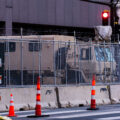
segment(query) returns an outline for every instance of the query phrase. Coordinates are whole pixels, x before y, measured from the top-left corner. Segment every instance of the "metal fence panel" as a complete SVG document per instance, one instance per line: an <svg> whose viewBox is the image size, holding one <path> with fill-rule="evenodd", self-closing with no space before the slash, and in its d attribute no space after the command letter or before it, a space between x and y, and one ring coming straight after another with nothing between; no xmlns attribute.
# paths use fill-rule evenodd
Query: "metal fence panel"
<svg viewBox="0 0 120 120"><path fill-rule="evenodd" d="M117 85L120 81L120 45L118 44L110 44L108 43L96 44L90 41L90 42L83 43L83 42L79 43L67 41L62 41L48 40L50 41L38 39L28 40L18 39L14 40L10 39L3 39L5 40L1 40L0 47L0 58L2 58L3 65L0 68L0 73L2 76L2 83L0 86L7 86L16 85L20 86L29 85L35 85L37 80L37 77L40 76L41 78L41 84L44 85L75 85L90 84L92 79L93 74L97 75L96 76L96 82L102 84L110 84L117 83Z"/></svg>

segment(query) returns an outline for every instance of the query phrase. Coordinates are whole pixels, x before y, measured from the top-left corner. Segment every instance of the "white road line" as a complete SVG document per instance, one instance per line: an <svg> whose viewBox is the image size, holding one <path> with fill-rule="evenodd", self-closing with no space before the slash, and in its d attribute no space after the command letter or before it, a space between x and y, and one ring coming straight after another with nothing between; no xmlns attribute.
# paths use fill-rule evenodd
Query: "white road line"
<svg viewBox="0 0 120 120"><path fill-rule="evenodd" d="M28 111L17 111L14 113L25 113L30 112L34 112L36 110L30 110ZM0 115L4 115L10 113L8 112L1 112Z"/></svg>
<svg viewBox="0 0 120 120"><path fill-rule="evenodd" d="M84 117L91 116L104 115L111 114L120 113L120 111L113 111L107 112L103 111L105 112L98 112L92 113L94 112L89 113L75 114L76 115L72 114L73 115L69 114L71 115L66 115L54 117L50 117L53 118L57 118L61 119L72 118Z"/></svg>
<svg viewBox="0 0 120 120"><path fill-rule="evenodd" d="M36 110L30 110L26 111L15 111L15 113L25 113L34 112ZM8 112L0 112L0 115L4 115L10 113ZM42 110L42 112L44 111L46 110Z"/></svg>
<svg viewBox="0 0 120 120"><path fill-rule="evenodd" d="M69 110L67 111L63 110L65 111L61 111L49 112L44 113L41 115L53 115L67 113L78 113L88 111L86 110ZM25 117L34 115L36 114L29 114L25 115L18 115L18 117Z"/></svg>
<svg viewBox="0 0 120 120"><path fill-rule="evenodd" d="M21 118L29 116L32 116L36 114L29 114L27 115L20 115L16 117Z"/></svg>
<svg viewBox="0 0 120 120"><path fill-rule="evenodd" d="M50 112L43 113L43 115L48 115L46 114L51 115L59 114L66 113L73 113L84 112L88 110L67 110L69 111L65 110L64 111L60 111Z"/></svg>
<svg viewBox="0 0 120 120"><path fill-rule="evenodd" d="M95 119L98 120L120 120L120 116L115 116L117 117L113 117L101 118Z"/></svg>

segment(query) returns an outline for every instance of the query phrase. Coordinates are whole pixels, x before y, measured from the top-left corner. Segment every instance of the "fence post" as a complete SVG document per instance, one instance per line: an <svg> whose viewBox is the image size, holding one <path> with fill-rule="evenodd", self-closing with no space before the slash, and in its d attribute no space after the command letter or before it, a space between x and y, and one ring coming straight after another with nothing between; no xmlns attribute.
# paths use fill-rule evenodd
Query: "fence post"
<svg viewBox="0 0 120 120"><path fill-rule="evenodd" d="M22 50L23 45L22 41L23 35L23 28L20 29L21 33L21 46L20 44L21 48L20 46L21 52L21 85L23 85L23 48Z"/></svg>
<svg viewBox="0 0 120 120"><path fill-rule="evenodd" d="M42 47L41 49L42 45L40 36L39 35L39 45L38 43L39 47L39 75L41 79L41 53Z"/></svg>
<svg viewBox="0 0 120 120"><path fill-rule="evenodd" d="M53 41L53 61L54 73L54 82L56 86L56 66L55 53L55 41Z"/></svg>
<svg viewBox="0 0 120 120"><path fill-rule="evenodd" d="M77 85L77 77L76 64L76 32L74 30L74 60L75 72L75 79Z"/></svg>
<svg viewBox="0 0 120 120"><path fill-rule="evenodd" d="M10 86L11 82L10 77L11 79L10 72L10 50L9 52L10 48L9 49L10 42L8 38L8 45L7 43L8 47L8 73L9 79L8 77L9 83Z"/></svg>

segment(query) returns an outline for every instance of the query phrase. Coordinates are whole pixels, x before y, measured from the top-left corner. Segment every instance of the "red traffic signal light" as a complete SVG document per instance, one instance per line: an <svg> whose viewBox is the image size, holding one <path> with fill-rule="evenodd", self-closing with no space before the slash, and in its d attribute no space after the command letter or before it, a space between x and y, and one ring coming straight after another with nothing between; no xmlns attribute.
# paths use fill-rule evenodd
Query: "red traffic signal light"
<svg viewBox="0 0 120 120"><path fill-rule="evenodd" d="M103 12L102 15L103 18L106 19L109 17L109 13L107 12Z"/></svg>
<svg viewBox="0 0 120 120"><path fill-rule="evenodd" d="M108 25L109 12L108 10L104 10L102 13L102 25L104 25L104 26Z"/></svg>

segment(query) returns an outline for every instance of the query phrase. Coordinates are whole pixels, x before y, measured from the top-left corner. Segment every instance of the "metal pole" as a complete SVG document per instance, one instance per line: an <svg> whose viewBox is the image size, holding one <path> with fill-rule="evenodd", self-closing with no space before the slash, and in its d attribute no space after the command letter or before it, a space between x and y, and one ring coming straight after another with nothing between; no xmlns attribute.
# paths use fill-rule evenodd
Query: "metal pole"
<svg viewBox="0 0 120 120"><path fill-rule="evenodd" d="M5 67L4 72L4 77L5 85L7 85L7 67L5 63L5 65L4 69ZM6 55L7 49L7 43L5 39L5 46L6 46L4 50L5 59L7 57L7 53ZM4 59L4 61L5 61L5 60Z"/></svg>
<svg viewBox="0 0 120 120"><path fill-rule="evenodd" d="M92 38L89 38L89 41L90 43L88 48L89 52L89 58L88 63L89 65L92 58L91 54L92 48ZM90 70L89 68L89 73L88 77L89 81L91 77L90 76L92 75Z"/></svg>
<svg viewBox="0 0 120 120"><path fill-rule="evenodd" d="M105 58L105 40L104 43L104 74L105 72L104 78L106 83L106 78L105 80L106 76L106 66L105 61L106 63Z"/></svg>
<svg viewBox="0 0 120 120"><path fill-rule="evenodd" d="M35 82L34 81L34 71L35 73L34 68L34 57L35 45L36 42L33 42L33 52L32 50L33 54L33 86Z"/></svg>
<svg viewBox="0 0 120 120"><path fill-rule="evenodd" d="M118 64L117 62L118 66L118 67L117 71L118 69L117 73L117 77L119 82L120 82L120 62L119 64L120 56L120 52L119 54L120 48L119 49L120 43L120 37L118 33L118 41L117 54L118 60L117 58L118 62L117 60Z"/></svg>
<svg viewBox="0 0 120 120"><path fill-rule="evenodd" d="M60 45L59 44L60 52L60 62L59 60L60 64L60 72L62 67L61 66L61 42L59 43Z"/></svg>
<svg viewBox="0 0 120 120"><path fill-rule="evenodd" d="M112 57L112 48L111 39L110 42L110 54L111 52L110 57L110 75L111 83L113 79L111 78L113 78L111 73L113 73L112 64L113 64L112 59L113 55Z"/></svg>
<svg viewBox="0 0 120 120"><path fill-rule="evenodd" d="M67 49L66 48L67 46L65 41L65 71L66 75L65 73L66 77L66 87L68 83L68 76L67 73L68 75L67 66L67 61L66 61Z"/></svg>
<svg viewBox="0 0 120 120"><path fill-rule="evenodd" d="M100 76L99 80L101 83L102 77L102 69L101 64L101 60L98 59L98 63ZM96 52L100 52L100 47L101 49L100 42L99 40L98 42L98 46L97 46L99 50ZM103 81L102 80L102 82L103 82Z"/></svg>
<svg viewBox="0 0 120 120"><path fill-rule="evenodd" d="M39 44L38 42L39 48L39 75L41 79L41 53L42 47L41 49L42 45L41 47L41 40L39 36Z"/></svg>
<svg viewBox="0 0 120 120"><path fill-rule="evenodd" d="M55 53L55 42L53 40L53 63L54 75L54 81L56 87L56 66Z"/></svg>
<svg viewBox="0 0 120 120"><path fill-rule="evenodd" d="M76 62L76 34L74 30L74 60L75 72L75 79L77 85L77 75Z"/></svg>
<svg viewBox="0 0 120 120"><path fill-rule="evenodd" d="M11 77L10 74L10 50L9 52L10 48L9 49L10 42L8 38L8 71L9 79L8 77L9 82L9 86L11 84L10 77Z"/></svg>
<svg viewBox="0 0 120 120"><path fill-rule="evenodd" d="M78 64L79 68L78 66L79 70L79 85L80 83L80 46L79 44L77 48L79 49L77 49L78 53Z"/></svg>
<svg viewBox="0 0 120 120"><path fill-rule="evenodd" d="M21 85L23 85L23 45L22 40L23 32L23 28L21 28Z"/></svg>

